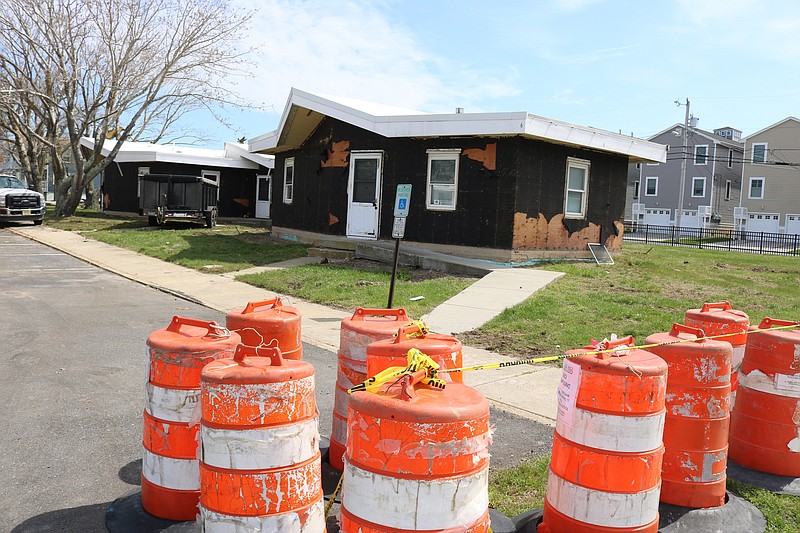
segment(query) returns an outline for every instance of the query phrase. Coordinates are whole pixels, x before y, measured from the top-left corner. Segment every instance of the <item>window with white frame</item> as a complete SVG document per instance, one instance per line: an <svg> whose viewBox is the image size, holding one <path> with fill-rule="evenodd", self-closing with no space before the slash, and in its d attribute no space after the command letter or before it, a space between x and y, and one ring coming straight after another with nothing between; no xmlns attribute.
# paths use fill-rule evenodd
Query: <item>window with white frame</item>
<svg viewBox="0 0 800 533"><path fill-rule="evenodd" d="M295 161L293 157L285 159L284 168L283 199L283 202L287 204L291 204L293 200L294 165Z"/></svg>
<svg viewBox="0 0 800 533"><path fill-rule="evenodd" d="M725 189L725 194L724 199L727 201L731 200L732 184L731 180L726 180Z"/></svg>
<svg viewBox="0 0 800 533"><path fill-rule="evenodd" d="M764 186L765 178L761 177L751 177L749 181L749 199L764 199Z"/></svg>
<svg viewBox="0 0 800 533"><path fill-rule="evenodd" d="M586 214L590 161L581 159L569 158L567 160L565 203L564 211L565 213L565 218L585 218Z"/></svg>
<svg viewBox="0 0 800 533"><path fill-rule="evenodd" d="M634 184L633 195L633 199L638 199L639 197L640 180L635 180Z"/></svg>
<svg viewBox="0 0 800 533"><path fill-rule="evenodd" d="M708 145L696 145L694 149L694 165L703 165L707 164L708 152Z"/></svg>
<svg viewBox="0 0 800 533"><path fill-rule="evenodd" d="M645 192L645 196L657 196L658 192L658 177L647 177L646 180Z"/></svg>
<svg viewBox="0 0 800 533"><path fill-rule="evenodd" d="M150 174L150 167L138 167L137 171L137 175L140 176ZM141 180L138 180L137 189L137 197L141 197L141 186L142 188Z"/></svg>
<svg viewBox="0 0 800 533"><path fill-rule="evenodd" d="M201 175L202 177L209 180L213 182L217 185L217 199L219 199L220 179L220 171L201 170Z"/></svg>
<svg viewBox="0 0 800 533"><path fill-rule="evenodd" d="M727 165L730 169L733 165L733 150L729 150L728 153L728 155Z"/></svg>
<svg viewBox="0 0 800 533"><path fill-rule="evenodd" d="M753 143L752 147L752 151L751 162L756 164L763 163L767 163L767 143Z"/></svg>
<svg viewBox="0 0 800 533"><path fill-rule="evenodd" d="M432 149L427 151L428 155L426 197L426 207L431 210L452 211L456 209L460 149Z"/></svg>
<svg viewBox="0 0 800 533"><path fill-rule="evenodd" d="M692 192L691 197L705 197L705 177L694 177L692 183Z"/></svg>

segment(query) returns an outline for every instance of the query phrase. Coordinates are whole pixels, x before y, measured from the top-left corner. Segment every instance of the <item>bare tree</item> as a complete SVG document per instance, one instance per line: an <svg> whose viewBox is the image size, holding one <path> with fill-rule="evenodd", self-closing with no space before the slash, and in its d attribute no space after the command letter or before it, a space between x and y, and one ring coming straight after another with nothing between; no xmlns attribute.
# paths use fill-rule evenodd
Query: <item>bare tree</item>
<svg viewBox="0 0 800 533"><path fill-rule="evenodd" d="M0 95L0 125L14 140L16 151L46 152L55 180L56 216L71 216L79 204L82 191L109 164L125 140L160 141L167 135L180 136L175 124L188 113L199 108L213 109L225 105L239 105L223 86L224 78L241 66L245 52L238 51L238 37L249 20L249 14L233 7L228 0L5 0L0 7ZM81 150L81 137L92 137L95 147L89 152ZM103 157L102 148L107 140L113 148ZM25 171L36 176L36 169L25 166Z"/></svg>

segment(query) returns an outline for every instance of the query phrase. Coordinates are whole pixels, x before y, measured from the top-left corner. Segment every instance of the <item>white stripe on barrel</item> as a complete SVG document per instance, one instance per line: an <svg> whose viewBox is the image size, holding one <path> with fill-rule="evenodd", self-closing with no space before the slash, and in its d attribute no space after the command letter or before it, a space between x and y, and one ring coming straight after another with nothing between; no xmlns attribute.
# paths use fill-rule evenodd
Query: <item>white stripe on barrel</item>
<svg viewBox="0 0 800 533"><path fill-rule="evenodd" d="M661 446L665 420L665 412L647 416L624 416L593 412L576 407L573 414L572 423L565 421L563 417L558 417L556 423L556 431L567 440L589 447L597 449L622 452L648 452Z"/></svg>
<svg viewBox="0 0 800 533"><path fill-rule="evenodd" d="M176 459L155 454L143 447L142 475L150 482L161 487L176 490L196 491L200 489L199 467L198 460Z"/></svg>
<svg viewBox="0 0 800 533"><path fill-rule="evenodd" d="M351 514L366 521L402 530L435 530L471 526L484 515L488 506L488 469L484 469L472 475L463 477L425 480L394 478L362 470L350 464L345 459L343 477L343 506ZM389 494L393 495L390 500L385 497Z"/></svg>
<svg viewBox="0 0 800 533"><path fill-rule="evenodd" d="M200 389L174 389L159 387L148 382L146 385L145 404L145 408L149 414L156 418L166 421L189 423L193 412L199 401Z"/></svg>

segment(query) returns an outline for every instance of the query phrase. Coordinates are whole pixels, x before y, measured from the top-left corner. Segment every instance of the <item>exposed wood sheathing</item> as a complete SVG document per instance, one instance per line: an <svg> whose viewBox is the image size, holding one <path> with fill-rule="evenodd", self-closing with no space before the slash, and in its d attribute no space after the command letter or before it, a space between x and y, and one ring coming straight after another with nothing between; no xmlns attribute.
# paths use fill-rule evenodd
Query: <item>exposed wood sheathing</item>
<svg viewBox="0 0 800 533"><path fill-rule="evenodd" d="M326 149L326 159L320 163L321 168L345 167L347 166L350 153L350 140L343 140L345 141L332 142L332 149Z"/></svg>
<svg viewBox="0 0 800 533"><path fill-rule="evenodd" d="M464 150L464 155L473 160L483 163L483 167L487 170L496 170L496 157L497 143L488 143L485 149L474 148Z"/></svg>
<svg viewBox="0 0 800 533"><path fill-rule="evenodd" d="M564 214L558 214L552 217L549 222L541 212L537 217L528 217L526 213L516 212L514 218L513 249L564 250L587 250L587 243L596 243L600 241L601 233L601 228L598 224L589 223L587 227L571 233L564 223ZM609 250L621 248L623 227L620 221L614 222L618 235L610 235L604 243Z"/></svg>

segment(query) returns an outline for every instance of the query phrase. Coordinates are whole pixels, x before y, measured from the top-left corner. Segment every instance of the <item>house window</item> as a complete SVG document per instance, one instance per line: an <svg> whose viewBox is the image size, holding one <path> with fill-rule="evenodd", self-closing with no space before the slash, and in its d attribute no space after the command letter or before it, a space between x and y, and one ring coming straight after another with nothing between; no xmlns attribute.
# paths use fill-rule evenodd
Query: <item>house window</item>
<svg viewBox="0 0 800 533"><path fill-rule="evenodd" d="M202 170L201 175L202 177L209 180L213 182L217 185L217 199L219 199L220 174L220 172L218 171Z"/></svg>
<svg viewBox="0 0 800 533"><path fill-rule="evenodd" d="M284 173L283 196L283 202L287 204L291 204L293 199L293 190L294 168L294 158L286 158L284 166Z"/></svg>
<svg viewBox="0 0 800 533"><path fill-rule="evenodd" d="M728 153L728 158L727 165L730 169L732 167L733 161L733 150L729 150Z"/></svg>
<svg viewBox="0 0 800 533"><path fill-rule="evenodd" d="M692 183L692 197L705 197L705 177L694 177Z"/></svg>
<svg viewBox="0 0 800 533"><path fill-rule="evenodd" d="M731 198L732 183L731 180L726 180L725 190L725 194L724 199L728 202Z"/></svg>
<svg viewBox="0 0 800 533"><path fill-rule="evenodd" d="M568 158L567 163L566 180L565 207L564 209L566 218L585 218L586 214L587 197L590 162L586 160L572 158Z"/></svg>
<svg viewBox="0 0 800 533"><path fill-rule="evenodd" d="M145 174L150 174L150 167L138 167L137 171L137 175L140 176L147 175ZM137 188L137 197L141 197L141 186L142 188L141 180L136 180L138 181Z"/></svg>
<svg viewBox="0 0 800 533"><path fill-rule="evenodd" d="M637 199L639 198L639 194L640 180L635 180L634 185L633 195L633 199Z"/></svg>
<svg viewBox="0 0 800 533"><path fill-rule="evenodd" d="M641 169L641 163L636 163L635 166L636 169L639 170Z"/></svg>
<svg viewBox="0 0 800 533"><path fill-rule="evenodd" d="M694 151L694 165L704 165L707 163L708 149L708 145L696 145Z"/></svg>
<svg viewBox="0 0 800 533"><path fill-rule="evenodd" d="M751 162L756 164L761 163L767 163L767 143L754 143L752 146L752 155Z"/></svg>
<svg viewBox="0 0 800 533"><path fill-rule="evenodd" d="M764 183L765 179L760 177L751 177L749 183L749 199L764 199Z"/></svg>
<svg viewBox="0 0 800 533"><path fill-rule="evenodd" d="M435 150L427 150L428 155L426 201L427 208L433 210L454 211L456 207L460 149L454 150L450 149L444 150Z"/></svg>
<svg viewBox="0 0 800 533"><path fill-rule="evenodd" d="M658 177L646 177L646 185L645 196L656 196L658 193Z"/></svg>

